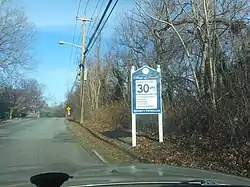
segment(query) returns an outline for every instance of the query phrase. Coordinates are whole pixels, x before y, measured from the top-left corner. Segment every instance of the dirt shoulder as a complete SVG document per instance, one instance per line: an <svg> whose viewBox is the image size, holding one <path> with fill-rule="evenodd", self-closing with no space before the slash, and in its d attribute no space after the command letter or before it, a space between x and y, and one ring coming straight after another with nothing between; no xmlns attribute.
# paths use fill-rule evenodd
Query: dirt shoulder
<svg viewBox="0 0 250 187"><path fill-rule="evenodd" d="M219 153L217 154L209 152L203 152L196 147L191 147L185 148L182 143L185 140L179 141L178 137L165 138L163 143L159 143L157 137L153 137L140 135L137 136L137 145L135 148L131 147L131 133L118 128L110 128L104 124L100 125L95 124L90 121L86 122L84 126L71 121L68 123L68 127L73 133L87 149L94 149L109 163L148 163L163 164L203 169L242 176L249 177L250 162L240 167L236 165L230 164L233 160L230 159L227 154L231 154L230 152L225 155Z"/></svg>
<svg viewBox="0 0 250 187"><path fill-rule="evenodd" d="M80 125L80 124L70 121L68 123L68 127L71 131L79 140L86 149L90 150L94 149L95 150L109 163L129 163L138 162L135 155L128 149L132 147L131 146L123 143L117 142L117 140L106 137L100 132L93 130L93 128Z"/></svg>

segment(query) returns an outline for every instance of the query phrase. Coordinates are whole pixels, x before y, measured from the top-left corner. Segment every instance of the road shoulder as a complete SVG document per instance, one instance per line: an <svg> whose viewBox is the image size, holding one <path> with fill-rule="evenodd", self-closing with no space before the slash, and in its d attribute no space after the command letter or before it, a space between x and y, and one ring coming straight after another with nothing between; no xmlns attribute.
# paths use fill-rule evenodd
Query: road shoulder
<svg viewBox="0 0 250 187"><path fill-rule="evenodd" d="M85 149L91 152L96 151L96 153L94 154L100 155L105 161L106 162L111 164L122 163L138 163L138 159L132 152L127 149L132 146L124 144L122 145L118 143L114 139L113 141L97 132L94 132L92 129L74 122L68 121L67 124L68 129L72 132L74 136L76 136L79 141L83 146Z"/></svg>
<svg viewBox="0 0 250 187"><path fill-rule="evenodd" d="M236 168L231 166L230 163L221 160L229 160L224 158L222 158L220 154L206 154L195 147L187 148L183 147L182 141L176 136L164 138L164 143L159 143L157 137L140 134L137 135L137 147L131 147L131 133L118 128L119 127L109 127L104 124L95 124L90 121L86 121L84 125L80 125L79 123L72 122L68 122L68 127L79 140L83 146L87 147L91 150L95 150L109 163L145 163L162 164L172 166L179 166L217 172L221 172L225 174L229 174L247 177L249 176L248 170L249 166L244 165L244 168Z"/></svg>

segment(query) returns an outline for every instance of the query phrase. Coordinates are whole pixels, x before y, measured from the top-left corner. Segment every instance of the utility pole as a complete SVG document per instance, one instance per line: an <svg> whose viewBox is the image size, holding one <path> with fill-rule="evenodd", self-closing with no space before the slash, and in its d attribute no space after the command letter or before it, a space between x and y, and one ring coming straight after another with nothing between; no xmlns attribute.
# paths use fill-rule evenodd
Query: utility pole
<svg viewBox="0 0 250 187"><path fill-rule="evenodd" d="M81 89L80 97L81 105L80 122L82 124L83 124L84 116L84 98L85 86L85 82L87 79L87 74L85 64L85 56L86 40L86 21L91 21L91 20L84 17L82 18L76 18L77 20L81 20L82 22L82 49L80 69L81 83L80 81Z"/></svg>

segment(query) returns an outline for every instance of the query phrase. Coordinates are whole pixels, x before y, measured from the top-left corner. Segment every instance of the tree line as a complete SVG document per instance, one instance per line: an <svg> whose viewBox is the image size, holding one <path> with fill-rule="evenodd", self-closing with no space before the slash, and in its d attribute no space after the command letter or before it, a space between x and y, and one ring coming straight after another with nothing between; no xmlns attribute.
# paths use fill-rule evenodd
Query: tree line
<svg viewBox="0 0 250 187"><path fill-rule="evenodd" d="M87 117L101 108L105 111L116 103L120 103L121 111L119 119L129 118L130 108L130 71L132 65L139 68L146 64L154 68L159 64L162 68L162 91L164 115L166 120L164 126L173 125L178 133L189 138L190 142L198 142L201 137L207 137L214 141L209 145L210 149L230 144L249 144L250 126L249 120L250 106L250 48L249 1L245 0L240 1L228 0L161 0L155 1L151 0L141 1L137 0L134 8L122 16L114 32L114 37L108 52L100 58L100 43L96 45L97 50L87 59L88 79L85 92ZM72 106L72 118L79 120L80 112L79 87L69 95L68 103ZM156 125L153 130L157 131Z"/></svg>
<svg viewBox="0 0 250 187"><path fill-rule="evenodd" d="M35 79L26 79L23 72L27 70L31 70L34 64L32 63L34 62L31 54L34 41L34 28L33 24L29 22L27 17L23 11L16 7L14 3L10 0L0 0L0 11L1 9L0 18L0 119L11 119L14 117L21 117L25 116L29 112L37 112L44 106L45 102L43 95L43 85L39 84Z"/></svg>
<svg viewBox="0 0 250 187"><path fill-rule="evenodd" d="M42 108L40 112L40 117L65 117L66 115L66 111L65 107L66 109L65 103L56 103L52 106L49 106L47 105Z"/></svg>

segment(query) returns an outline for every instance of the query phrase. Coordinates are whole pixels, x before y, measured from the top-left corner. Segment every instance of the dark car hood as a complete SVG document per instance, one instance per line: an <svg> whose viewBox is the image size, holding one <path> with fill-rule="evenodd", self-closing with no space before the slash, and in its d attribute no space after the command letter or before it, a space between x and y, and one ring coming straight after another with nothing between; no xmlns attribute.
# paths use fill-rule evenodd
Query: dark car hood
<svg viewBox="0 0 250 187"><path fill-rule="evenodd" d="M41 173L54 171L58 172L65 172L75 177L66 182L63 186L79 185L84 184L90 184L107 183L114 182L149 181L172 181L172 182L189 180L198 179L204 179L213 180L219 183L223 184L227 184L250 185L250 179L241 177L234 176L218 173L195 169L162 165L150 164L113 164L91 165L79 166L68 164L55 163L51 165L27 166L17 167L10 167L0 171L0 186L5 186L10 187L14 186L18 187L25 186L34 186L29 183L29 178L33 175Z"/></svg>

